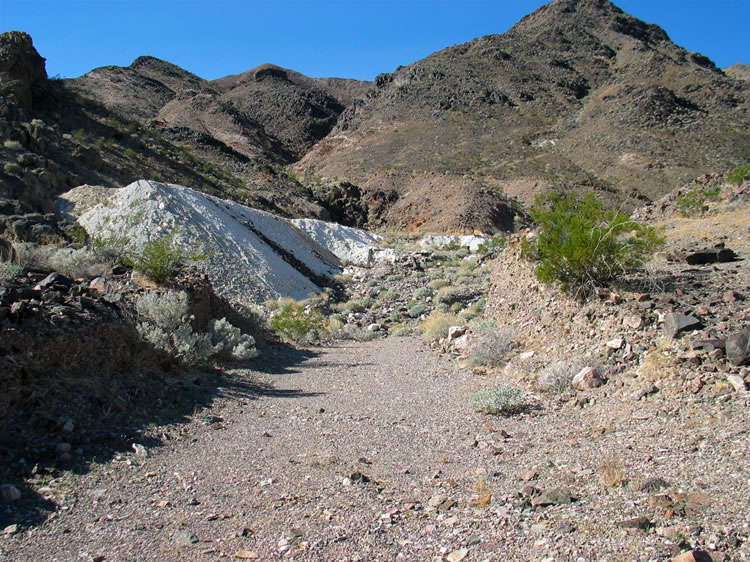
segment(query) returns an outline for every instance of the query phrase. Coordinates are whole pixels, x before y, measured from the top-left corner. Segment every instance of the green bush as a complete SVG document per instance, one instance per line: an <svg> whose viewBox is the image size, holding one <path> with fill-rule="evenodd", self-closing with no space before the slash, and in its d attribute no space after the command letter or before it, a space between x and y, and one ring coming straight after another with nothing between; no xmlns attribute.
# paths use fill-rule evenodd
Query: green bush
<svg viewBox="0 0 750 562"><path fill-rule="evenodd" d="M727 180L728 182L736 184L741 184L742 182L750 180L750 163L749 163L735 169L735 170L728 175Z"/></svg>
<svg viewBox="0 0 750 562"><path fill-rule="evenodd" d="M407 314L412 318L418 318L427 310L427 306L423 304L415 304L408 307Z"/></svg>
<svg viewBox="0 0 750 562"><path fill-rule="evenodd" d="M179 266L189 260L201 259L206 256L188 254L185 250L175 245L174 240L177 230L173 230L165 236L155 241L150 242L144 246L142 252L127 257L123 261L129 265L141 271L150 279L159 285L171 277Z"/></svg>
<svg viewBox="0 0 750 562"><path fill-rule="evenodd" d="M520 390L516 388L508 386L500 386L496 387L490 387L480 390L471 397L469 401L469 406L476 411L481 413L493 415L511 415L519 413L525 410L528 406Z"/></svg>
<svg viewBox="0 0 750 562"><path fill-rule="evenodd" d="M564 197L555 192L545 196L538 196L530 216L539 227L536 239L530 242L527 237L523 243L523 254L527 259L539 261L535 273L539 280L545 283L559 282L564 290L583 297L596 287L605 285L642 265L654 251L663 245L664 239L657 229L635 221L626 215L613 210L606 210L591 192L581 199L575 192Z"/></svg>
<svg viewBox="0 0 750 562"><path fill-rule="evenodd" d="M504 247L505 249L506 242L505 238L501 236L496 236L488 239L479 245L477 249L477 253L481 255L488 255L486 254L496 255L503 251Z"/></svg>
<svg viewBox="0 0 750 562"><path fill-rule="evenodd" d="M15 140L6 140L3 144L6 149L14 151L19 151L23 148L20 142Z"/></svg>
<svg viewBox="0 0 750 562"><path fill-rule="evenodd" d="M4 164L4 170L6 173L13 174L17 174L21 172L21 167L18 163L11 162L9 163Z"/></svg>
<svg viewBox="0 0 750 562"><path fill-rule="evenodd" d="M697 188L684 194L678 196L675 200L679 214L684 217L688 217L703 214L710 208L705 204L709 201L718 201L720 194L720 186L712 189Z"/></svg>
<svg viewBox="0 0 750 562"><path fill-rule="evenodd" d="M292 301L287 301L282 305L280 309L272 318L270 324L271 329L280 337L286 340L294 342L299 342L317 337L324 327L323 316L319 310L307 308L303 303L299 303Z"/></svg>

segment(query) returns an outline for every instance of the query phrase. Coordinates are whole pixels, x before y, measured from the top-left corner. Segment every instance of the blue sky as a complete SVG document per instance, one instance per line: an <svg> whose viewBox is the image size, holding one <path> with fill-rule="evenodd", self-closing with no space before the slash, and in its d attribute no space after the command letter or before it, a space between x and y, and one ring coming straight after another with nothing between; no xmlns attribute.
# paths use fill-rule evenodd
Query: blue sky
<svg viewBox="0 0 750 562"><path fill-rule="evenodd" d="M96 67L113 64L127 67L139 55L151 55L171 62L208 79L239 73L269 61L314 77L334 76L372 80L376 75L420 59L440 49L484 35L503 32L545 2L541 0L121 0L0 0L0 31L21 30L32 35L36 48L46 60L49 76L76 77ZM750 0L614 0L626 12L664 28L674 42L692 51L702 52L722 68L740 61L750 65L750 42L747 38L747 23L750 19Z"/></svg>

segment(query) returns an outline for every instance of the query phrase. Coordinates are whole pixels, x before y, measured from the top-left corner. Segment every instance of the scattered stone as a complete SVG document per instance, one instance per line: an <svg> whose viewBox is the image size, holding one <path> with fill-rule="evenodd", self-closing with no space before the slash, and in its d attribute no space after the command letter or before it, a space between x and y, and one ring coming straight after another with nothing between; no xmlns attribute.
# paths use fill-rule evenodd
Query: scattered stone
<svg viewBox="0 0 750 562"><path fill-rule="evenodd" d="M12 524L5 527L0 534L9 536L14 534L18 532L18 527L16 524Z"/></svg>
<svg viewBox="0 0 750 562"><path fill-rule="evenodd" d="M628 315L623 318L623 325L632 329L637 330L643 327L644 323L643 319L640 315L636 314L631 314L633 315Z"/></svg>
<svg viewBox="0 0 750 562"><path fill-rule="evenodd" d="M729 362L736 366L743 365L750 362L750 327L747 327L742 330L731 335L726 339L725 348L726 355Z"/></svg>
<svg viewBox="0 0 750 562"><path fill-rule="evenodd" d="M68 418L63 425L62 430L63 432L70 433L74 430L74 423L72 419Z"/></svg>
<svg viewBox="0 0 750 562"><path fill-rule="evenodd" d="M728 248L720 247L703 249L692 252L685 255L685 262L691 265L704 265L718 262L723 263L734 261L736 259L736 255L734 251Z"/></svg>
<svg viewBox="0 0 750 562"><path fill-rule="evenodd" d="M631 394L631 400L637 401L645 397L655 393L660 390L653 384L648 385L638 389Z"/></svg>
<svg viewBox="0 0 750 562"><path fill-rule="evenodd" d="M608 341L606 344L607 347L614 350L618 350L622 348L624 346L625 342L623 338L619 337Z"/></svg>
<svg viewBox="0 0 750 562"><path fill-rule="evenodd" d="M15 486L11 484L4 484L0 486L0 500L4 503L11 503L16 501L20 499L22 495L19 489Z"/></svg>
<svg viewBox="0 0 750 562"><path fill-rule="evenodd" d="M449 498L445 500L437 506L437 510L440 512L445 512L449 510L457 504L457 501Z"/></svg>
<svg viewBox="0 0 750 562"><path fill-rule="evenodd" d="M649 518L644 516L638 517L621 521L615 522L615 525L625 528L632 528L647 529L651 526L651 522Z"/></svg>
<svg viewBox="0 0 750 562"><path fill-rule="evenodd" d="M364 483L370 482L372 480L368 477L360 472L356 471L348 475L348 479L353 482Z"/></svg>
<svg viewBox="0 0 750 562"><path fill-rule="evenodd" d="M459 562L466 558L468 554L469 550L467 548L463 548L452 552L446 556L446 562Z"/></svg>
<svg viewBox="0 0 750 562"><path fill-rule="evenodd" d="M728 382L730 383L736 392L745 394L747 391L744 380L738 375L729 374L727 377Z"/></svg>
<svg viewBox="0 0 750 562"><path fill-rule="evenodd" d="M244 550L239 552L234 555L234 558L241 559L246 559L255 560L259 559L259 555L252 551L248 551Z"/></svg>
<svg viewBox="0 0 750 562"><path fill-rule="evenodd" d="M674 338L683 331L701 328L703 323L697 318L693 316L670 312L665 316L664 325L664 330L667 336L671 338Z"/></svg>
<svg viewBox="0 0 750 562"><path fill-rule="evenodd" d="M146 448L142 445L137 443L133 443L132 446L133 450L134 450L136 455L145 458L149 457L148 456L148 452Z"/></svg>
<svg viewBox="0 0 750 562"><path fill-rule="evenodd" d="M452 341L462 336L466 333L467 328L464 326L451 326L448 331L448 341Z"/></svg>
<svg viewBox="0 0 750 562"><path fill-rule="evenodd" d="M663 489L667 489L672 485L664 479L657 477L653 477L645 480L641 485L640 491L649 493L653 493Z"/></svg>
<svg viewBox="0 0 750 562"><path fill-rule="evenodd" d="M712 557L704 551L695 550L691 551L685 552L679 555L672 558L669 562L713 562Z"/></svg>
<svg viewBox="0 0 750 562"><path fill-rule="evenodd" d="M520 354L519 357L520 359L525 361L531 359L534 355L535 353L532 349L531 351L527 351Z"/></svg>
<svg viewBox="0 0 750 562"><path fill-rule="evenodd" d="M198 538L189 529L183 529L176 532L173 538L177 543L184 546L187 546L198 543Z"/></svg>
<svg viewBox="0 0 750 562"><path fill-rule="evenodd" d="M585 367L578 373L574 377L572 381L572 385L576 390L583 391L591 390L601 386L604 382L595 367Z"/></svg>
<svg viewBox="0 0 750 562"><path fill-rule="evenodd" d="M566 505L572 503L578 499L571 491L563 488L556 488L551 490L545 491L539 495L531 498L531 505L535 507L542 507L552 505Z"/></svg>
<svg viewBox="0 0 750 562"><path fill-rule="evenodd" d="M371 332L379 332L382 328L381 324L376 323L372 323L367 326L367 330Z"/></svg>
<svg viewBox="0 0 750 562"><path fill-rule="evenodd" d="M525 470L520 473L519 478L523 481L528 482L538 477L538 473L532 469L527 469L529 470Z"/></svg>

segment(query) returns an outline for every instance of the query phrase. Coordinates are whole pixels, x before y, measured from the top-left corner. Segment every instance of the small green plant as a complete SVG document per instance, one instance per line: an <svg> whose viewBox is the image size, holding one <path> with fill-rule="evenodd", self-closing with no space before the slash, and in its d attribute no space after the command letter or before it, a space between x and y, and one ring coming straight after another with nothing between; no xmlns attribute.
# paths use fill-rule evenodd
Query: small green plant
<svg viewBox="0 0 750 562"><path fill-rule="evenodd" d="M36 119L32 119L31 124L33 127L40 128L45 127L45 123L42 119L34 118Z"/></svg>
<svg viewBox="0 0 750 562"><path fill-rule="evenodd" d="M21 167L18 163L11 162L4 164L3 168L6 173L11 174L19 174L21 171Z"/></svg>
<svg viewBox="0 0 750 562"><path fill-rule="evenodd" d="M537 237L531 241L526 237L523 242L523 255L528 259L537 261L536 275L539 280L548 284L559 282L564 290L584 297L595 288L606 284L641 266L653 252L663 245L664 239L657 229L635 221L626 215L613 210L606 210L591 192L581 199L575 192L564 197L557 193L538 196L530 214L535 223L539 226Z"/></svg>
<svg viewBox="0 0 750 562"><path fill-rule="evenodd" d="M413 300L422 300L432 295L432 291L429 288L421 287L414 291L413 296Z"/></svg>
<svg viewBox="0 0 750 562"><path fill-rule="evenodd" d="M20 142L15 140L6 140L3 144L4 147L9 150L15 151L19 151L23 148Z"/></svg>
<svg viewBox="0 0 750 562"><path fill-rule="evenodd" d="M514 387L504 385L500 386L484 388L473 395L469 401L469 406L476 411L484 414L508 416L523 412L528 406L521 391Z"/></svg>
<svg viewBox="0 0 750 562"><path fill-rule="evenodd" d="M720 187L709 189L697 188L679 196L675 200L679 214L684 217L689 217L704 214L709 208L707 202L718 200L720 195Z"/></svg>
<svg viewBox="0 0 750 562"><path fill-rule="evenodd" d="M496 255L502 252L505 247L506 243L506 239L501 236L496 236L486 240L482 243L481 243L477 249L477 253L481 255Z"/></svg>
<svg viewBox="0 0 750 562"><path fill-rule="evenodd" d="M71 133L74 139L79 141L83 140L86 136L86 133L84 129L80 128L75 130Z"/></svg>
<svg viewBox="0 0 750 562"><path fill-rule="evenodd" d="M319 310L312 308L308 308L304 304L290 300L283 303L278 311L274 315L271 320L270 325L271 329L280 337L288 341L297 342L301 342L310 339L316 338L324 327L324 323L322 314Z"/></svg>
<svg viewBox="0 0 750 562"><path fill-rule="evenodd" d="M102 263L113 264L120 262L126 257L128 248L130 241L129 237L123 236L112 235L106 237L100 236L96 236L90 239L89 244L90 249L93 253Z"/></svg>
<svg viewBox="0 0 750 562"><path fill-rule="evenodd" d="M127 257L123 261L134 268L144 272L146 276L157 284L161 284L174 274L178 266L190 260L202 259L206 257L202 255L191 255L183 249L175 245L174 240L178 230L174 230L157 240L150 242L144 246L141 252Z"/></svg>
<svg viewBox="0 0 750 562"><path fill-rule="evenodd" d="M131 159L135 158L137 154L136 151L130 148L127 148L124 153L127 158L130 159Z"/></svg>
<svg viewBox="0 0 750 562"><path fill-rule="evenodd" d="M21 274L23 267L14 263L5 261L0 261L0 282L10 280Z"/></svg>
<svg viewBox="0 0 750 562"><path fill-rule="evenodd" d="M418 318L427 311L427 306L423 304L414 304L409 306L407 310L407 314L412 318Z"/></svg>
<svg viewBox="0 0 750 562"><path fill-rule="evenodd" d="M736 184L740 184L746 181L750 180L750 163L748 163L735 169L728 175L727 180L728 182Z"/></svg>

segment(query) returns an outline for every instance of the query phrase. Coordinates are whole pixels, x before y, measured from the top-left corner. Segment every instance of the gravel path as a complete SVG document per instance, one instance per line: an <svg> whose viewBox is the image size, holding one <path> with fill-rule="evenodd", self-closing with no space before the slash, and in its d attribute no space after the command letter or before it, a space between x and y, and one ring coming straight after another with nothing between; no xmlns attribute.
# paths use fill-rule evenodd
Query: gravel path
<svg viewBox="0 0 750 562"><path fill-rule="evenodd" d="M215 560L221 558L327 560L663 560L682 551L681 539L713 545L717 550L746 549L748 510L741 491L748 483L747 424L736 424L747 413L743 397L730 395L717 406L707 402L681 408L650 400L619 406L605 401L586 410L550 402L514 418L491 418L471 412L465 404L472 392L497 381L478 375L429 349L421 340L391 338L365 343L348 342L306 350L297 364L289 367L280 351L266 350L264 371L236 371L228 374L257 388L255 396L226 393L184 424L152 428L164 446L150 448L148 459L133 453L121 454L83 475L67 473L37 491L58 505L45 522L0 538L0 558L15 560ZM660 489L600 485L598 467L611 451L621 454L630 480L660 477L686 493L700 492L669 516L649 498ZM564 490L550 506L531 504L540 491ZM644 529L621 522L645 516ZM736 489L736 495L719 496L727 487Z"/></svg>

